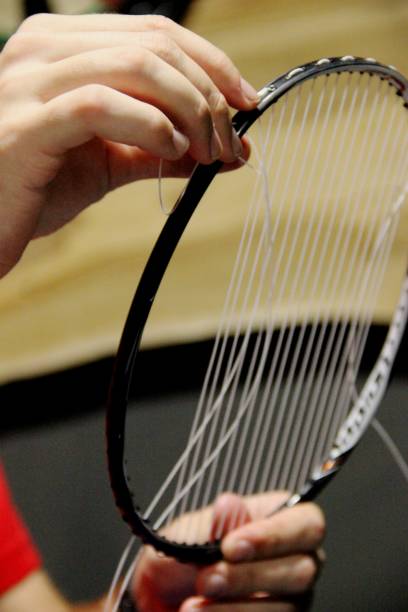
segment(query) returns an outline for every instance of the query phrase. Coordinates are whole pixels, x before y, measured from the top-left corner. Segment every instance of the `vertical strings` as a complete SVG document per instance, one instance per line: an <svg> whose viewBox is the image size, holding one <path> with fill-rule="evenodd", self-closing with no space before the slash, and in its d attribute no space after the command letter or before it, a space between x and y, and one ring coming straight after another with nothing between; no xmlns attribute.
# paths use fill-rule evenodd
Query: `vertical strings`
<svg viewBox="0 0 408 612"><path fill-rule="evenodd" d="M304 465L298 479L302 482L302 473L310 468L310 454L316 443L324 439L323 423L331 420L325 392L333 387L333 376L337 373L338 381L343 379L338 374L337 357L343 353L344 338L347 331L347 322L349 315L345 301L346 312L342 312L343 322L337 317L331 323L330 331L328 332L330 321L328 315L318 313L320 328L315 347L313 345L318 328L316 322L313 326L303 360L303 365L308 364L308 357L313 346L313 357L306 383L302 375L298 377L297 386L302 389L301 407L304 410L307 403L307 426L303 427L302 438L298 441L297 456L293 471L294 476L299 474L300 464ZM346 270L346 281L342 286L348 288L350 275L354 268L354 258L359 251L360 241L355 237L351 245L352 232L346 234L345 230L356 225L356 211L361 211L361 197L355 200L350 196L342 204L342 215L335 229L335 217L341 197L341 189L332 206L333 213L330 222L330 230L326 234L326 240L318 267L324 262L326 269L322 291L329 299L334 298L340 289L341 271ZM342 178L352 175L350 195L353 192L357 178L362 177L363 184L367 179L367 175L372 159L373 148L367 153L367 136L370 132L366 131L364 140L358 143L359 152L353 169L349 161L345 166ZM352 152L355 146L357 134L366 100L365 96L352 132L348 153L349 160L353 159ZM376 117L379 96L377 91L368 120L368 129L372 131L374 115ZM328 237L332 240L330 257L326 256ZM290 479L289 485L292 489L297 483ZM365 218L359 224L360 229L364 226ZM297 439L292 435L292 447ZM340 294L342 303L346 296ZM317 461L314 455L312 463ZM323 343L325 348L322 356ZM315 425L312 430L309 425Z"/></svg>
<svg viewBox="0 0 408 612"><path fill-rule="evenodd" d="M348 349L343 352L338 370L342 375L334 384L333 375L329 379L330 396L328 392L327 409L331 419L326 419L330 427L327 436L321 435L320 455L317 451L317 457L327 456L340 425L346 418L350 401L355 399L353 392L355 388L357 374L374 313L373 307L376 302L388 264L392 244L399 221L399 215L395 214L386 234L383 233L383 223L380 227L374 223L375 215L382 211L381 219L387 219L387 213L384 209L384 202L388 207L388 211L392 209L393 200L396 196L395 190L388 188L384 185L378 191L376 199L371 202L372 206L366 206L366 215L374 220L369 226L364 242L359 234L358 245L359 253L369 261L365 270L361 259L359 266L354 266L357 271L354 289L356 296L354 304L349 306L349 311L353 307L358 309L360 316L354 319L349 330ZM398 185L401 190L401 183L407 170L406 160L400 153L408 143L405 135L402 146L398 151L397 145L390 148L388 161L385 157L385 147L379 158L384 165L386 174L391 178L390 184ZM402 143L389 128L387 136L390 142L395 138L394 144ZM337 410L337 415L333 415L336 397L338 405L343 407ZM379 243L377 237L383 234L383 240ZM377 244L380 248L373 247L370 255L370 246ZM380 162L376 170L380 173ZM349 318L351 319L353 313L349 312ZM404 134L406 130L402 129L400 133ZM353 261L357 258L353 253ZM345 384L341 384L340 380L344 380ZM342 330L346 327L343 322Z"/></svg>
<svg viewBox="0 0 408 612"><path fill-rule="evenodd" d="M369 75L344 74L318 78L294 89L266 113L255 129L259 170L252 173L255 183L216 338L190 434L183 452L144 515L151 516L163 496L173 489L170 503L155 519L155 528L174 520L170 536L184 542L205 541L209 536L193 511L211 503L224 489L247 495L275 488L298 490L328 456L338 430L356 399L359 371L378 296L382 288L401 209L407 161L406 115L392 87ZM176 518L187 512L191 515L181 521ZM239 524L241 517L235 516L232 522ZM221 520L218 535L224 530Z"/></svg>

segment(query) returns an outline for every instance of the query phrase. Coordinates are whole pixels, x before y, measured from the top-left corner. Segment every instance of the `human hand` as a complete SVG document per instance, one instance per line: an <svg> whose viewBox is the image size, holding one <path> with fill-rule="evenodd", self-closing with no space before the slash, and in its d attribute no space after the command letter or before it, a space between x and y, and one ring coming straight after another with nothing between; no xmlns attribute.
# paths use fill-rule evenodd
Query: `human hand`
<svg viewBox="0 0 408 612"><path fill-rule="evenodd" d="M211 566L202 568L179 563L172 559L159 556L151 547L145 547L137 566L133 583L133 591L139 612L192 612L196 610L215 612L294 612L308 609L311 599L311 592L318 573L321 554L320 548L324 535L325 526L323 514L317 505L308 503L300 504L294 508L282 510L265 519L265 508L279 507L285 497L278 493L270 493L245 499L231 494L221 496L212 511L212 533L216 530L220 515L227 511L229 516L236 516L238 511L245 524L231 531L228 522L223 521L224 529L222 544L223 560Z"/></svg>
<svg viewBox="0 0 408 612"><path fill-rule="evenodd" d="M195 162L208 163L217 158L237 168L239 156L249 154L231 127L228 104L239 109L250 109L256 104L256 93L241 77L238 71L225 54L205 40L167 19L156 16L89 15L85 16L37 15L25 21L0 54L0 277L8 272L18 260L30 239L55 231L110 190L134 180L158 175L158 160L163 158L163 175L184 176L189 174Z"/></svg>

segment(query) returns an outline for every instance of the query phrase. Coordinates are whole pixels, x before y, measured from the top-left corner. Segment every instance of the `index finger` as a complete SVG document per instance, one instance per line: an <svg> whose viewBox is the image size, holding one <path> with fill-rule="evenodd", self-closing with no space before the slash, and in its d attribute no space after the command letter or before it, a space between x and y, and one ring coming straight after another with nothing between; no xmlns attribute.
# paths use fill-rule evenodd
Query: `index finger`
<svg viewBox="0 0 408 612"><path fill-rule="evenodd" d="M204 69L225 97L230 105L238 109L247 109L252 108L256 105L258 96L256 90L241 76L239 71L228 56L214 45L198 35L177 24L170 19L159 15L133 16L105 14L97 15L65 16L50 14L42 14L31 17L22 24L20 31L24 32L51 31L55 34L69 32L82 33L101 31L129 32L158 31L165 34L171 38L198 64Z"/></svg>
<svg viewBox="0 0 408 612"><path fill-rule="evenodd" d="M303 552L309 552L318 548L324 539L325 531L325 522L323 513L317 505L310 503L302 503L292 508L282 510L267 518L249 523L227 535L222 542L222 551L226 560L233 562L251 561L257 559L275 558Z"/></svg>

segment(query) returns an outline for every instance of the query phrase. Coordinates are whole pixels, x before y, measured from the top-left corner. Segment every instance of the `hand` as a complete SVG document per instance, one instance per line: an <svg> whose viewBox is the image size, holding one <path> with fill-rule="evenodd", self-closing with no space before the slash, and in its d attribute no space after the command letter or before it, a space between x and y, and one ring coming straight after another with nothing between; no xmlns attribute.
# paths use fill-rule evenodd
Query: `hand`
<svg viewBox="0 0 408 612"><path fill-rule="evenodd" d="M185 176L196 162L209 163L217 158L238 167L243 145L231 127L228 104L239 109L249 109L256 105L256 91L241 78L238 71L224 53L198 36L167 19L156 16L137 17L114 15L69 16L37 15L25 21L0 54L0 277L13 267L32 238L50 233L63 225L110 190L135 179L158 176L158 158L164 159L164 175Z"/></svg>
<svg viewBox="0 0 408 612"><path fill-rule="evenodd" d="M323 540L325 527L323 514L316 505L308 503L280 511L265 519L265 508L278 507L284 498L278 493L272 493L243 499L231 494L225 494L218 499L212 514L212 531L216 530L220 515L226 508L229 516L243 516L245 524L233 531L226 521L222 543L223 560L209 567L199 568L179 563L174 560L159 556L149 547L145 547L135 573L133 591L140 612L189 612L195 610L210 612L293 612L308 609L311 599L311 591L318 574L321 553L319 549Z"/></svg>

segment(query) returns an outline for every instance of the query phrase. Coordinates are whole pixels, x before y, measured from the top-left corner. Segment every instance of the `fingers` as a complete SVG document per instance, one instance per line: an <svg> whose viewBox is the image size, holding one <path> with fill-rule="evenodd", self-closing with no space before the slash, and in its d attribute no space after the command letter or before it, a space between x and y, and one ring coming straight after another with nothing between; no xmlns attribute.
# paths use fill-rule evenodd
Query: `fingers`
<svg viewBox="0 0 408 612"><path fill-rule="evenodd" d="M105 15L74 16L52 15L37 15L25 21L0 54L0 133L3 173L8 178L1 192L2 218L2 243L7 240L0 253L0 275L5 273L18 260L30 238L54 231L112 188L145 176L157 176L159 158L164 160L163 175L184 176L189 174L196 161L209 164L215 158L231 164L230 169L239 167L250 151L247 144L242 145L232 128L227 103L243 110L256 106L256 92L242 80L237 69L224 53L198 36L164 18Z"/></svg>
<svg viewBox="0 0 408 612"><path fill-rule="evenodd" d="M230 599L247 597L256 592L272 593L275 597L303 593L311 588L317 576L317 565L315 560L312 556L300 554L275 559L243 564L229 564L225 562L220 562L209 568L201 571L197 580L197 589L199 594L212 599Z"/></svg>
<svg viewBox="0 0 408 612"><path fill-rule="evenodd" d="M187 605L200 603L201 609L214 612L218 610L294 610L307 609L306 600L319 574L324 554L317 550L324 536L324 518L319 508L313 504L303 504L289 510L282 510L269 517L254 520L257 515L264 516L265 509L274 504L281 503L285 493L275 495L267 494L246 500L230 494L221 497L215 505L213 527L220 529L220 520L222 520L224 539L222 545L225 560L201 570L197 577L197 592L204 599L189 601ZM229 533L232 518L238 511L241 515L245 524ZM263 594L266 598L253 598L256 593ZM186 612L191 608L187 608L181 612Z"/></svg>
<svg viewBox="0 0 408 612"><path fill-rule="evenodd" d="M177 159L183 156L189 146L189 140L174 128L170 120L159 110L112 89L99 85L87 85L52 99L41 110L41 120L37 122L36 129L42 131L44 147L51 155L61 155L68 150L79 146L95 137L140 147L154 155L166 159Z"/></svg>
<svg viewBox="0 0 408 612"><path fill-rule="evenodd" d="M249 561L259 559L275 558L281 556L289 555L294 552L305 552L312 551L319 547L324 537L325 529L324 517L317 505L305 503L290 509L280 511L268 518L252 522L227 535L223 540L222 549L225 559L232 562Z"/></svg>
<svg viewBox="0 0 408 612"><path fill-rule="evenodd" d="M103 85L128 94L161 110L191 142L190 155L200 163L209 163L217 158L230 164L243 154L243 147L231 124L229 109L225 97L212 81L206 72L169 38L156 34L142 33L139 43L126 46L119 44L119 34L115 33L113 46L93 49L68 56L47 65L46 71L41 62L36 66L30 65L30 79L35 97L44 103L61 94L91 84ZM88 43L90 47L102 43L99 32L96 37L92 34ZM78 50L83 46L77 34ZM74 42L70 40L64 44L70 47ZM26 80L21 74L21 82ZM13 89L16 82L13 77Z"/></svg>
<svg viewBox="0 0 408 612"><path fill-rule="evenodd" d="M251 519L247 506L245 503L244 499L237 495L229 493L227 493L220 496L215 502L213 510L213 516L211 528L211 539L216 541L220 539L229 532L244 524L248 523Z"/></svg>
<svg viewBox="0 0 408 612"><path fill-rule="evenodd" d="M312 595L307 593L305 596L291 598L285 601L279 601L275 599L266 597L254 597L249 600L240 601L218 602L210 602L204 598L198 597L191 598L182 605L179 612L274 612L307 612L311 609Z"/></svg>
<svg viewBox="0 0 408 612"><path fill-rule="evenodd" d="M239 139L232 129L228 108L224 97L218 91L205 74L194 75L195 84L189 80L193 72L189 59L181 52L183 69L187 76L147 49L140 48L116 47L115 49L93 51L69 58L51 65L43 78L38 73L36 89L42 99L48 100L64 92L77 89L91 83L96 83L125 93L152 106L161 110L179 130L189 138L191 145L190 154L201 163L208 163L219 158L226 162L233 161L242 154L242 147Z"/></svg>
<svg viewBox="0 0 408 612"><path fill-rule="evenodd" d="M159 32L172 39L198 64L208 73L211 79L225 96L229 104L237 108L252 108L256 102L256 91L242 79L238 70L230 59L219 49L199 36L178 25L171 20L161 16L150 15L143 17L135 17L120 15L105 15L75 16L37 15L25 21L21 30L24 34L36 32L52 32L56 34L71 32L104 32L106 36L111 31L127 33L152 32Z"/></svg>

